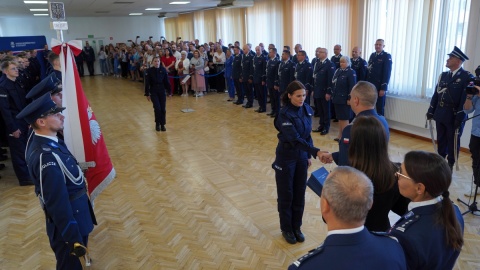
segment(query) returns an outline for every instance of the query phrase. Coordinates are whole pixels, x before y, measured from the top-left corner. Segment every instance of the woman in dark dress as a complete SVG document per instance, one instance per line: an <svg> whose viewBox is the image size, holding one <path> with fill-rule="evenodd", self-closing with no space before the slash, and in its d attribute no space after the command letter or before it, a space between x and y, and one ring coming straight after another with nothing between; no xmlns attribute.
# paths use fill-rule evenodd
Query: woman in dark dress
<svg viewBox="0 0 480 270"><path fill-rule="evenodd" d="M366 218L365 225L369 231L386 231L391 227L388 216L390 209L399 215L403 215L407 209L408 200L401 196L399 191L398 184L395 178L395 174L399 166L390 161L388 154L388 147L387 140L384 128L378 119L372 116L357 116L352 124L349 151L349 162L351 166L365 173L372 181L374 188L374 197L373 204Z"/></svg>

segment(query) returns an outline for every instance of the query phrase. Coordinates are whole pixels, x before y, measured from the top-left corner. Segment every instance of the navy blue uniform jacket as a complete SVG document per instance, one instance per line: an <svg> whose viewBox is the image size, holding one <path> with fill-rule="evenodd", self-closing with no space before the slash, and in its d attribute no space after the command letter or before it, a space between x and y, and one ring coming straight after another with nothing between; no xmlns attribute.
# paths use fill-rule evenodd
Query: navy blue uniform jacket
<svg viewBox="0 0 480 270"><path fill-rule="evenodd" d="M350 93L353 87L356 83L356 75L354 70L349 67L345 69L337 69L332 79L332 104L347 104L347 100Z"/></svg>
<svg viewBox="0 0 480 270"><path fill-rule="evenodd" d="M266 64L266 82L267 88L272 88L276 85L278 85L278 82L276 82L277 78L278 68L278 66L280 62L277 57L273 59L269 59Z"/></svg>
<svg viewBox="0 0 480 270"><path fill-rule="evenodd" d="M262 83L262 81L265 81L266 65L266 61L262 54L261 56L255 56L253 59L253 83L260 84L258 83Z"/></svg>
<svg viewBox="0 0 480 270"><path fill-rule="evenodd" d="M233 73L232 75L233 79L237 80L241 78L242 70L242 61L243 55L241 54L237 54L239 55L235 55L233 61Z"/></svg>
<svg viewBox="0 0 480 270"><path fill-rule="evenodd" d="M313 141L311 135L313 110L308 104L304 103L302 107L297 107L291 104L286 105L281 108L279 115L275 118L274 125L279 132L277 136L279 141L277 146L276 153L277 158L292 159L316 157L319 149L313 146Z"/></svg>
<svg viewBox="0 0 480 270"><path fill-rule="evenodd" d="M279 93L283 93L288 85L289 84L293 81L295 80L294 74L295 70L295 64L290 60L285 61L281 61L279 64L277 76L277 86L279 86Z"/></svg>
<svg viewBox="0 0 480 270"><path fill-rule="evenodd" d="M331 60L331 61L335 66L336 69L340 68L340 58L344 55L340 54L337 56L333 55L330 60Z"/></svg>
<svg viewBox="0 0 480 270"><path fill-rule="evenodd" d="M335 65L327 58L321 63L319 59L315 62L313 74L314 82L314 98L324 98L326 93L331 94L332 80L335 70Z"/></svg>
<svg viewBox="0 0 480 270"><path fill-rule="evenodd" d="M307 90L311 91L313 88L312 82L313 70L312 65L306 60L301 63L297 63L294 75L296 79L297 80L303 83Z"/></svg>
<svg viewBox="0 0 480 270"><path fill-rule="evenodd" d="M152 67L147 70L145 76L145 96L156 95L165 95L165 91L171 89L168 77L168 74L166 70L162 65L158 68Z"/></svg>
<svg viewBox="0 0 480 270"><path fill-rule="evenodd" d="M452 78L450 76L448 71L441 74L430 103L428 113L432 114L435 121L449 125L453 125L454 120L463 121L466 115L463 111L463 106L466 99L466 95L465 88L473 78L473 76L470 72L466 71L461 67Z"/></svg>
<svg viewBox="0 0 480 270"><path fill-rule="evenodd" d="M440 212L439 203L431 205L417 207L413 209L399 220L390 230L390 234L398 239L404 250L407 262L408 269L422 269L437 270L452 269L460 253L446 246L445 229L437 225L436 220L436 213ZM454 204L455 213L463 233L464 225L464 220L457 206Z"/></svg>
<svg viewBox="0 0 480 270"><path fill-rule="evenodd" d="M11 80L4 76L4 78L0 84L0 111L6 126L6 134L11 134L17 130L20 130L22 133L27 131L28 127L27 123L22 119L16 119L16 115L26 106L26 100L25 98L26 94L24 90L18 83Z"/></svg>
<svg viewBox="0 0 480 270"><path fill-rule="evenodd" d="M376 86L378 90L383 90L387 91L392 69L392 58L390 54L384 51L378 54L375 52L371 54L368 63L368 73L367 80Z"/></svg>
<svg viewBox="0 0 480 270"><path fill-rule="evenodd" d="M367 68L368 66L367 61L360 57L356 58L358 59L351 59L352 65L351 63L351 68L356 72L357 76L357 81L366 81L368 69Z"/></svg>
<svg viewBox="0 0 480 270"><path fill-rule="evenodd" d="M339 151L331 154L335 162L339 166L349 166L348 155L349 143L352 124L354 123L354 119L351 124L347 125L342 132L342 136L339 142ZM386 120L383 116L378 115L375 109L371 109L373 110L368 110L360 112L357 116L373 116L377 118L383 125L385 129L386 133L387 141L389 140L389 128L388 124Z"/></svg>
<svg viewBox="0 0 480 270"><path fill-rule="evenodd" d="M373 234L365 228L361 231L356 233L346 234L334 234L327 236L323 244L297 260L287 269L292 270L315 270L322 269L349 270L353 269L358 270L389 269L388 270L406 269L405 258L404 253L399 243L393 239L386 236Z"/></svg>
<svg viewBox="0 0 480 270"><path fill-rule="evenodd" d="M83 237L88 235L91 232L96 221L89 199L86 193L77 198L74 198L76 194L81 194L81 190L86 190L85 180L81 185L76 185L66 178L53 154L57 154L64 164L67 169L75 178L84 173L78 168L76 159L75 159L61 140L58 143L51 139L41 136L33 135L26 154L29 172L35 184L35 192L40 198L42 195L41 187L43 190L43 198L47 219L47 235L52 242L54 235L61 235L64 241L72 245L77 242L83 244ZM42 178L42 186L39 179Z"/></svg>

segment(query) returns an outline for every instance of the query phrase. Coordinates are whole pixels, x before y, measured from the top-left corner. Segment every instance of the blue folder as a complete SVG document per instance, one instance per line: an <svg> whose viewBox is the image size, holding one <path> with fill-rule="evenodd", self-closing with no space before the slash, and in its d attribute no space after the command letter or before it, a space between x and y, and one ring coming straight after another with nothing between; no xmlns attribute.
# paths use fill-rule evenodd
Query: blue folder
<svg viewBox="0 0 480 270"><path fill-rule="evenodd" d="M329 173L325 168L326 167L321 167L321 168L313 172L312 173L310 177L307 181L307 186L311 189L320 197L321 195L324 183Z"/></svg>

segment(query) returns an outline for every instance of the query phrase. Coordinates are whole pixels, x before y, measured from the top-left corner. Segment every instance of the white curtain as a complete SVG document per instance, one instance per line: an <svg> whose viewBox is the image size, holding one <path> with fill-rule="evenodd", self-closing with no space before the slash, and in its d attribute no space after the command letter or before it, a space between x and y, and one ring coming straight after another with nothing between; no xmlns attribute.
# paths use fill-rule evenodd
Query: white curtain
<svg viewBox="0 0 480 270"><path fill-rule="evenodd" d="M209 10L197 11L193 13L194 23L194 30L195 38L199 40L201 44L211 42L216 42L216 11L213 9Z"/></svg>
<svg viewBox="0 0 480 270"><path fill-rule="evenodd" d="M436 83L436 79L445 66L446 54L452 50L454 45L464 49L470 0L431 1L427 0L365 0L364 10L363 39L363 55L367 61L374 48L375 40L380 39L385 39L385 51L391 54L393 63L389 89L389 93L407 96L424 97L432 95L433 88Z"/></svg>
<svg viewBox="0 0 480 270"><path fill-rule="evenodd" d="M311 60L315 55L315 51L317 47L323 47L328 49L329 59L333 54L333 47L337 44L342 45L342 55L350 55L351 47L349 34L351 26L351 4L349 0L292 0L293 18L293 42L296 44L284 44L292 46L292 55L294 45L300 43Z"/></svg>
<svg viewBox="0 0 480 270"><path fill-rule="evenodd" d="M217 29L216 33L217 37L216 39L222 39L224 45L238 41L242 44L244 44L245 38L245 8L237 8L233 9L216 9L216 23Z"/></svg>
<svg viewBox="0 0 480 270"><path fill-rule="evenodd" d="M269 43L275 44L277 48L281 48L283 45L283 5L282 1L274 0L257 0L253 7L247 8L247 43L253 43L253 48L263 41L266 51Z"/></svg>

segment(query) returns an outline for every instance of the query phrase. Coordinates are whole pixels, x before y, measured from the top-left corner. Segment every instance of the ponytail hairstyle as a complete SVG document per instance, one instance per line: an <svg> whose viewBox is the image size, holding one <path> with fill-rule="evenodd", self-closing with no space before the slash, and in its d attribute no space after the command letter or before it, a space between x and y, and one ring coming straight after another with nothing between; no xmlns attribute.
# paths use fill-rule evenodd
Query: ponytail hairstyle
<svg viewBox="0 0 480 270"><path fill-rule="evenodd" d="M451 171L445 159L437 154L423 151L411 151L405 155L404 164L407 172L414 182L421 183L425 186L425 191L434 198L442 195L442 201L437 212L436 219L437 224L445 228L445 236L447 246L452 248L455 250L460 251L463 244L463 234L455 213L452 201L450 199L448 189L452 180L451 175Z"/></svg>
<svg viewBox="0 0 480 270"><path fill-rule="evenodd" d="M304 85L299 81L295 80L288 85L284 93L282 94L281 99L283 105L287 105L291 103L289 98L288 95L288 94L293 95L294 92L301 89L305 90L306 89Z"/></svg>

